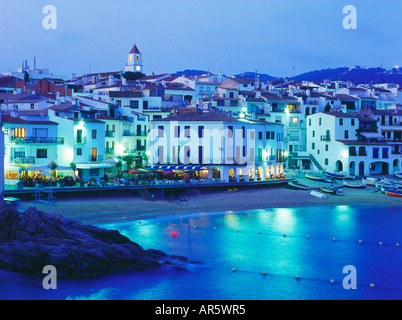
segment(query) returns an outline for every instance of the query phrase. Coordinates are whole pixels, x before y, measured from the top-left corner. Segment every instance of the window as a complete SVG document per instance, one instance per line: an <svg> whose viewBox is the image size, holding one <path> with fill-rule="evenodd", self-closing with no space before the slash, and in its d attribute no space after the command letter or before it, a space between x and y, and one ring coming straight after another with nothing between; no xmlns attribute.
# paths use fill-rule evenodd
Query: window
<svg viewBox="0 0 402 320"><path fill-rule="evenodd" d="M311 126L311 119L309 119L309 126Z"/></svg>
<svg viewBox="0 0 402 320"><path fill-rule="evenodd" d="M76 152L77 156L83 155L82 154L82 148L77 148Z"/></svg>
<svg viewBox="0 0 402 320"><path fill-rule="evenodd" d="M136 61L139 62L140 60L140 55L137 54L136 57Z"/></svg>
<svg viewBox="0 0 402 320"><path fill-rule="evenodd" d="M329 163L329 161L327 157L324 162L325 162L325 165L328 165Z"/></svg>
<svg viewBox="0 0 402 320"><path fill-rule="evenodd" d="M199 138L203 138L204 136L204 126L198 126L198 136Z"/></svg>
<svg viewBox="0 0 402 320"><path fill-rule="evenodd" d="M89 175L91 176L95 176L99 175L99 169L90 169L89 171Z"/></svg>
<svg viewBox="0 0 402 320"><path fill-rule="evenodd" d="M34 109L35 106L34 103L31 103L30 105L30 109Z"/></svg>
<svg viewBox="0 0 402 320"><path fill-rule="evenodd" d="M15 148L14 151L14 158L25 158L25 148Z"/></svg>
<svg viewBox="0 0 402 320"><path fill-rule="evenodd" d="M328 151L329 149L329 145L327 145L329 144L325 145L325 151Z"/></svg>
<svg viewBox="0 0 402 320"><path fill-rule="evenodd" d="M228 126L228 138L233 138L233 126Z"/></svg>
<svg viewBox="0 0 402 320"><path fill-rule="evenodd" d="M355 126L355 119L351 119L351 126Z"/></svg>
<svg viewBox="0 0 402 320"><path fill-rule="evenodd" d="M131 100L130 103L130 108L137 109L139 108L139 101L137 100Z"/></svg>
<svg viewBox="0 0 402 320"><path fill-rule="evenodd" d="M218 100L217 102L217 106L224 106L224 100Z"/></svg>
<svg viewBox="0 0 402 320"><path fill-rule="evenodd" d="M322 118L319 118L319 126L321 126L322 122Z"/></svg>
<svg viewBox="0 0 402 320"><path fill-rule="evenodd" d="M175 126L174 129L174 136L175 138L179 138L180 136L180 128L179 126Z"/></svg>
<svg viewBox="0 0 402 320"><path fill-rule="evenodd" d="M275 138L275 133L273 130L271 133L271 140L274 140Z"/></svg>
<svg viewBox="0 0 402 320"><path fill-rule="evenodd" d="M343 118L340 118L339 121L339 125L342 126L343 126Z"/></svg>
<svg viewBox="0 0 402 320"><path fill-rule="evenodd" d="M383 148L382 151L382 157L383 159L387 159L388 157L388 148Z"/></svg>
<svg viewBox="0 0 402 320"><path fill-rule="evenodd" d="M77 143L82 143L83 139L82 138L82 131L83 130L79 129L77 131Z"/></svg>
<svg viewBox="0 0 402 320"><path fill-rule="evenodd" d="M37 149L36 152L36 158L47 158L47 149Z"/></svg>
<svg viewBox="0 0 402 320"><path fill-rule="evenodd" d="M242 126L242 137L245 138L246 137L246 133L245 126Z"/></svg>
<svg viewBox="0 0 402 320"><path fill-rule="evenodd" d="M234 98L234 92L229 92L229 98Z"/></svg>
<svg viewBox="0 0 402 320"><path fill-rule="evenodd" d="M374 159L378 159L379 157L379 148L373 148L373 157Z"/></svg>
<svg viewBox="0 0 402 320"><path fill-rule="evenodd" d="M158 126L158 137L164 137L164 126Z"/></svg>
<svg viewBox="0 0 402 320"><path fill-rule="evenodd" d="M270 132L268 131L266 131L266 139L270 139Z"/></svg>
<svg viewBox="0 0 402 320"><path fill-rule="evenodd" d="M344 137L345 139L349 139L349 134L348 130L345 130L344 133Z"/></svg>
<svg viewBox="0 0 402 320"><path fill-rule="evenodd" d="M92 139L97 139L97 130L92 130Z"/></svg>
<svg viewBox="0 0 402 320"><path fill-rule="evenodd" d="M198 159L199 161L198 162L199 164L203 164L203 146L199 146L199 151L198 155L199 159Z"/></svg>
<svg viewBox="0 0 402 320"><path fill-rule="evenodd" d="M258 139L261 140L263 139L263 133L262 132L258 132Z"/></svg>
<svg viewBox="0 0 402 320"><path fill-rule="evenodd" d="M116 100L116 103L118 107L121 107L121 100Z"/></svg>
<svg viewBox="0 0 402 320"><path fill-rule="evenodd" d="M315 136L315 131L313 129L312 134L313 139Z"/></svg>
<svg viewBox="0 0 402 320"><path fill-rule="evenodd" d="M14 138L25 138L26 136L26 128L13 128L15 129L11 129L11 136Z"/></svg>
<svg viewBox="0 0 402 320"><path fill-rule="evenodd" d="M315 150L315 143L312 143L312 149Z"/></svg>
<svg viewBox="0 0 402 320"><path fill-rule="evenodd" d="M186 126L184 127L185 131L185 136L186 138L190 138L190 126Z"/></svg>

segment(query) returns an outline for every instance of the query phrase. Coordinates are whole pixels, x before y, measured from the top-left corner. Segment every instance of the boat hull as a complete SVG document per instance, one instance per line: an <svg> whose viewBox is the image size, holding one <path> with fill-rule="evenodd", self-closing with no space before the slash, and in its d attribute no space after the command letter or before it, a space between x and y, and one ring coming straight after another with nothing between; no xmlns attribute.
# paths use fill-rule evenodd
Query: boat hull
<svg viewBox="0 0 402 320"><path fill-rule="evenodd" d="M309 190L310 188L308 186L300 184L296 182L289 182L288 185L289 188L300 190Z"/></svg>
<svg viewBox="0 0 402 320"><path fill-rule="evenodd" d="M402 193L398 192L390 191L385 191L385 192L388 196L397 197L401 197L402 199Z"/></svg>
<svg viewBox="0 0 402 320"><path fill-rule="evenodd" d="M343 179L345 179L345 175L341 174L337 174L328 172L326 172L326 176L330 178L342 180Z"/></svg>
<svg viewBox="0 0 402 320"><path fill-rule="evenodd" d="M343 186L345 187L354 188L358 188L363 189L361 188L366 188L367 185L363 183L348 183L344 182Z"/></svg>

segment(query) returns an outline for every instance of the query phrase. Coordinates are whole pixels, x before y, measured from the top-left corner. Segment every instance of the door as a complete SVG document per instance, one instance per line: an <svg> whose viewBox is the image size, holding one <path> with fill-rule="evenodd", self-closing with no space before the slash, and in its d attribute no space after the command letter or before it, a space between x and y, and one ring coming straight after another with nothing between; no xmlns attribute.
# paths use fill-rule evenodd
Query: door
<svg viewBox="0 0 402 320"><path fill-rule="evenodd" d="M91 151L91 162L96 162L97 160L97 150L96 148L92 148Z"/></svg>

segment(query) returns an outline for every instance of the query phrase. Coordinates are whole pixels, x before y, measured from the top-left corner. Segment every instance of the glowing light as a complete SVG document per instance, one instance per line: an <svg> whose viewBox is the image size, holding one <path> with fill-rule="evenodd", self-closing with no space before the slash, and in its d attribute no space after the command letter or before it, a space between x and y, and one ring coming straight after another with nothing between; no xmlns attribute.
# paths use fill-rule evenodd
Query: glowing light
<svg viewBox="0 0 402 320"><path fill-rule="evenodd" d="M243 107L242 110L245 114L247 112L247 108L245 107Z"/></svg>
<svg viewBox="0 0 402 320"><path fill-rule="evenodd" d="M289 152L285 151L284 154L285 157L288 157L289 156Z"/></svg>
<svg viewBox="0 0 402 320"><path fill-rule="evenodd" d="M347 150L343 150L341 153L342 157L347 158L349 155L349 151Z"/></svg>
<svg viewBox="0 0 402 320"><path fill-rule="evenodd" d="M80 126L82 126L86 123L82 120L80 120L79 123Z"/></svg>
<svg viewBox="0 0 402 320"><path fill-rule="evenodd" d="M239 117L243 119L245 116L243 113L240 113Z"/></svg>

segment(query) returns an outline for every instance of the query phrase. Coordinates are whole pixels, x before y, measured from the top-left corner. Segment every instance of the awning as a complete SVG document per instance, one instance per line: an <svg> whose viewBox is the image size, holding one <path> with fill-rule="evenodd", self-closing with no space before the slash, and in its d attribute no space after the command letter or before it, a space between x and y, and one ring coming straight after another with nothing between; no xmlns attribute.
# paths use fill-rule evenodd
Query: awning
<svg viewBox="0 0 402 320"><path fill-rule="evenodd" d="M144 168L149 169L159 170L168 171L176 170L185 171L195 171L208 170L208 167L204 166L200 166L182 165L156 165L152 166L147 166Z"/></svg>
<svg viewBox="0 0 402 320"><path fill-rule="evenodd" d="M120 162L124 165L124 164L128 163L127 162L121 159L114 157L112 158L107 159L106 158L105 163L109 163L113 165L111 166L116 166L117 163Z"/></svg>
<svg viewBox="0 0 402 320"><path fill-rule="evenodd" d="M384 136L376 132L361 132L361 136L362 135L367 138L379 138L383 139L384 137Z"/></svg>
<svg viewBox="0 0 402 320"><path fill-rule="evenodd" d="M18 171L18 172L22 171L22 168L20 167L9 166L5 165L4 171Z"/></svg>
<svg viewBox="0 0 402 320"><path fill-rule="evenodd" d="M77 169L88 169L86 170L93 169L110 168L112 167L112 165L107 163L88 163L84 164L76 164Z"/></svg>

